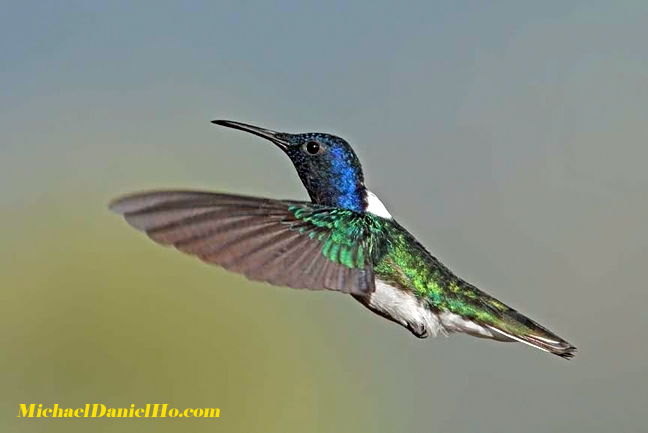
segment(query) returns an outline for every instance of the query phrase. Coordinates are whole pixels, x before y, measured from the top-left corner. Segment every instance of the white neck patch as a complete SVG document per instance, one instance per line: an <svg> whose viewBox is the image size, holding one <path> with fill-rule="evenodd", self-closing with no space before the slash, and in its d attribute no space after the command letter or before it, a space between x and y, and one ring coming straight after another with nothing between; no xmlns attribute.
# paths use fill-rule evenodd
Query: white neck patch
<svg viewBox="0 0 648 433"><path fill-rule="evenodd" d="M378 197L374 194L371 191L367 190L367 207L365 211L384 218L388 219L392 219L392 216Z"/></svg>

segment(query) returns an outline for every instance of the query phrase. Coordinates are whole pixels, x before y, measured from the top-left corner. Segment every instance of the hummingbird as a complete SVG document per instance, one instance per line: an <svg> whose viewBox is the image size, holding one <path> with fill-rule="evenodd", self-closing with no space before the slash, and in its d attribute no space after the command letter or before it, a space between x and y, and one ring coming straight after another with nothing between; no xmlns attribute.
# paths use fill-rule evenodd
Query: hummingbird
<svg viewBox="0 0 648 433"><path fill-rule="evenodd" d="M534 321L457 276L434 256L409 232L395 220L382 202L365 185L361 163L349 143L341 137L324 133L284 133L230 120L213 120L214 124L247 132L271 141L289 157L311 201L283 200L191 190L163 190L139 192L114 200L110 206L111 210L123 216L131 226L146 233L153 241L197 257L203 261L243 275L251 280L299 289L328 290L350 295L371 311L405 328L418 338L459 333L504 342L519 342L570 360L577 350L574 346Z"/></svg>

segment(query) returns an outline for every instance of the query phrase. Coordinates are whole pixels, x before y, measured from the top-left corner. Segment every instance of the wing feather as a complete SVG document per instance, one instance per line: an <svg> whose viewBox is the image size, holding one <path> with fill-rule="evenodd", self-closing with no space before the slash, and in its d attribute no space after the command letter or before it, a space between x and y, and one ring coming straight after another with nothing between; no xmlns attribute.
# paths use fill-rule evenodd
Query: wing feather
<svg viewBox="0 0 648 433"><path fill-rule="evenodd" d="M196 256L204 261L244 275L248 278L278 285L316 290L330 290L356 294L368 293L374 290L373 271L368 255L362 251L366 240L362 236L349 240L336 231L335 218L359 218L353 212L306 203L194 191L152 191L130 195L112 203L111 210L122 215L129 224L146 234L157 243L172 246L185 253ZM352 260L342 260L343 256Z"/></svg>

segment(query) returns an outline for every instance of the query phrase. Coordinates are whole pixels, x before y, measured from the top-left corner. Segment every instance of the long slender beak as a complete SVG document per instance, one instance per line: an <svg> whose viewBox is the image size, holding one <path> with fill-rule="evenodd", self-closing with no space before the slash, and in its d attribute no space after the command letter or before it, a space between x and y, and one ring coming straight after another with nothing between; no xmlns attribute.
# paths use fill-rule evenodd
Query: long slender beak
<svg viewBox="0 0 648 433"><path fill-rule="evenodd" d="M226 120L214 120L212 123L223 126L248 132L266 139L272 142L283 150L287 149L289 144L282 136L284 134L263 128L239 122Z"/></svg>

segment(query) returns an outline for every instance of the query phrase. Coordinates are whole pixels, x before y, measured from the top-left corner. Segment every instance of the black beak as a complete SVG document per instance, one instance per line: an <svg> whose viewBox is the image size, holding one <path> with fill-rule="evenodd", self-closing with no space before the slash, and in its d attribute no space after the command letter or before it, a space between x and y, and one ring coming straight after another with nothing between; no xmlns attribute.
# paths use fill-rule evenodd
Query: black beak
<svg viewBox="0 0 648 433"><path fill-rule="evenodd" d="M272 142L283 150L287 150L289 143L283 138L284 134L263 128L250 125L239 122L224 120L214 120L212 123L223 126L248 132L266 139Z"/></svg>

